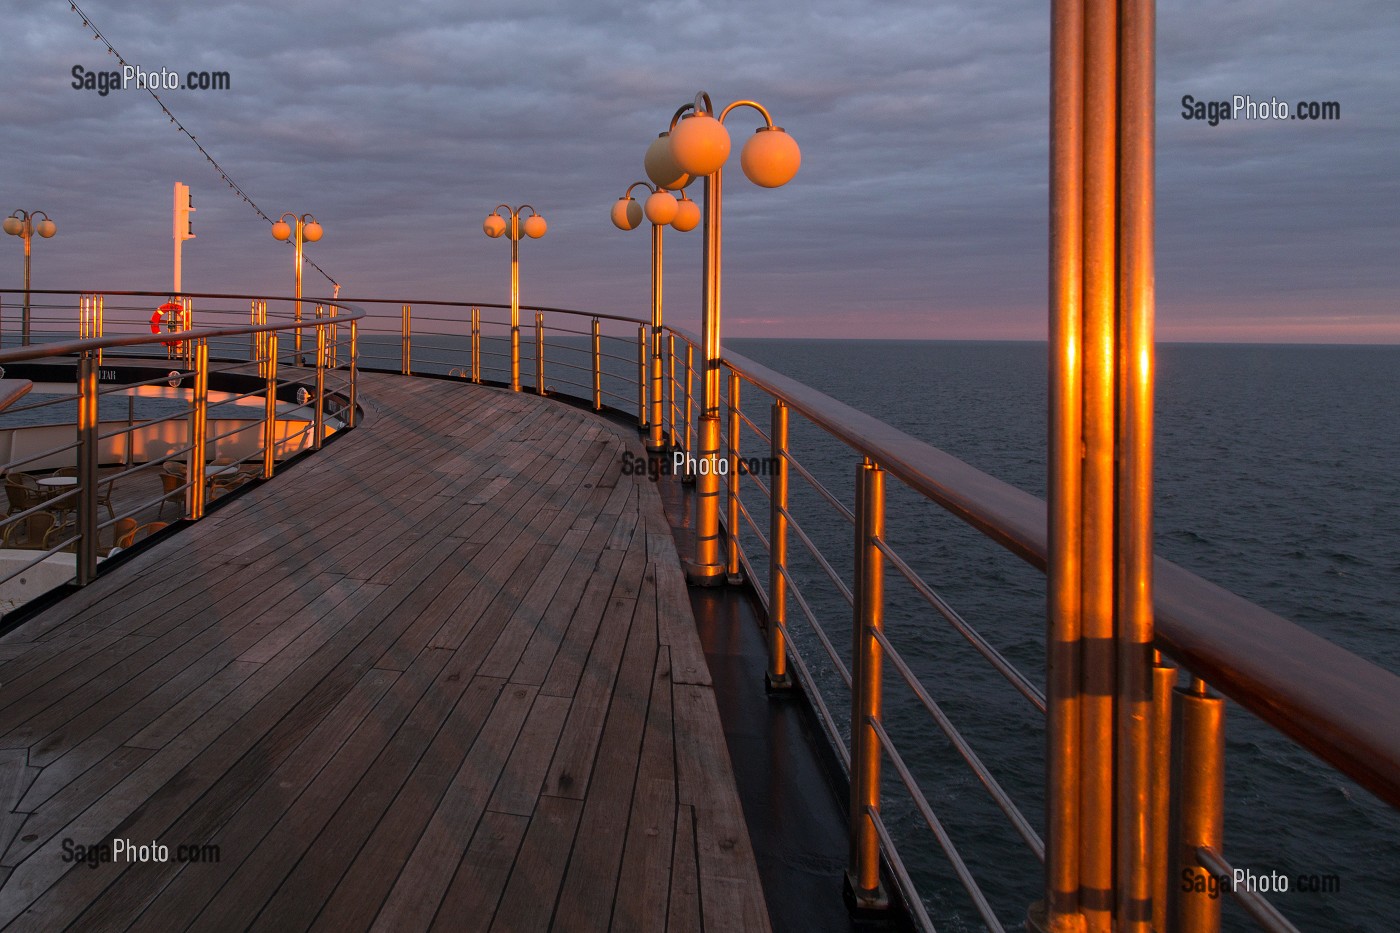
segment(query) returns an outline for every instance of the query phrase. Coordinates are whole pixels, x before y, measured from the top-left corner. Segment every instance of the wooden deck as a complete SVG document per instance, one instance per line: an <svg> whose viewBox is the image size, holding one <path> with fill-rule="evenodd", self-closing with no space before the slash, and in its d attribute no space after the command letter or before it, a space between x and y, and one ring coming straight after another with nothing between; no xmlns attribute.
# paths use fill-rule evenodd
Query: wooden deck
<svg viewBox="0 0 1400 933"><path fill-rule="evenodd" d="M527 395L440 381L366 374L360 383L365 423L321 452L148 551L0 640L0 928L111 930L767 930L767 915L710 684L672 539L654 486L620 472L622 451L642 452L636 436L589 414ZM75 864L73 848L116 841L167 846L169 862Z"/></svg>

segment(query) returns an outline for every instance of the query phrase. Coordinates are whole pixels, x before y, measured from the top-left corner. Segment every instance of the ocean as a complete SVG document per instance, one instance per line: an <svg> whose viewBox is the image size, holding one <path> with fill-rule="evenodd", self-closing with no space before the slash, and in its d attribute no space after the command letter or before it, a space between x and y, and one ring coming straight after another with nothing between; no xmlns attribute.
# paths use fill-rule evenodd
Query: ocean
<svg viewBox="0 0 1400 933"><path fill-rule="evenodd" d="M1393 671L1400 674L1400 480L1400 346L1163 345L1158 352L1155 506L1157 553ZM1047 350L1044 344L900 341L733 340L727 347L810 385L1037 496L1045 496ZM1336 875L1339 893L1281 893L1273 901L1301 930L1392 930L1400 909L1400 815L1231 703L1227 711L1225 855L1253 873ZM1043 720L1037 713L890 569L885 573L889 605L886 630L938 702L1038 830L1043 832ZM892 480L887 481L888 539L935 589L1034 682L1043 684L1044 577ZM1040 865L901 680L891 672L885 677L889 731L1004 925L1018 924L1042 885ZM939 847L887 766L884 786L903 851L939 930L983 929ZM856 460L846 449L794 415L790 450L833 492L850 503ZM793 512L843 576L850 571L851 527L793 475ZM798 568L804 591L839 652L849 651L850 609L810 559ZM813 637L800 644L839 719L848 697ZM1256 929L1237 907L1226 905L1226 929ZM744 397L744 409L763 427L764 400ZM760 493L744 497L751 511L766 507ZM793 606L793 629L806 626ZM790 535L790 554L804 550Z"/></svg>

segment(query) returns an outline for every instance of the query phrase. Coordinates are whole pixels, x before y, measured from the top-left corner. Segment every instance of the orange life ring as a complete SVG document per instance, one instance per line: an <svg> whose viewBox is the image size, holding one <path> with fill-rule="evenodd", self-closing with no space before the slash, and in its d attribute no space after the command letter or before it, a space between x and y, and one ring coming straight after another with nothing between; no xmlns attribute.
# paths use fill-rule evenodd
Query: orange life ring
<svg viewBox="0 0 1400 933"><path fill-rule="evenodd" d="M161 305L153 314L150 323L152 333L157 334L161 333L161 325L167 313L171 315L168 327L171 331L180 329L177 315L182 314L184 310L183 305L177 302L168 302ZM183 345L181 341L162 341L170 352L179 353Z"/></svg>

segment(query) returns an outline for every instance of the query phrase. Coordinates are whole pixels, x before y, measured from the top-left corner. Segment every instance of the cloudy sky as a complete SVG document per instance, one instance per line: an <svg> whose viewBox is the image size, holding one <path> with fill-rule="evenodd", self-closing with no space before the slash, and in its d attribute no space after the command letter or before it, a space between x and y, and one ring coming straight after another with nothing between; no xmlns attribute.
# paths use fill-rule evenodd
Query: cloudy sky
<svg viewBox="0 0 1400 933"><path fill-rule="evenodd" d="M147 69L228 71L230 90L163 92L168 106L265 212L314 212L327 233L308 253L344 286L342 296L501 301L508 297L508 244L484 237L480 222L497 202L533 204L551 223L547 237L521 245L525 302L641 315L648 306L648 237L612 228L607 211L629 182L642 177L641 154L675 109L703 88L719 103L755 97L803 146L803 169L786 189L758 189L732 170L726 189L726 332L737 335L1044 338L1046 324L1048 5L1042 0L985 3L722 0L636 4L604 0L484 2L79 2L126 59ZM1158 318L1163 339L1400 342L1400 8L1391 0L1320 4L1289 0L1159 2ZM197 240L185 245L185 289L288 294L292 254L141 91L76 91L71 71L118 68L64 0L0 0L0 209L46 209L61 232L35 245L35 287L165 288L170 280L170 186L179 179L194 189ZM1183 97L1338 101L1340 122L1200 122L1181 119ZM667 237L667 319L695 326L699 302L699 233ZM20 285L20 243L12 239L0 255L0 285ZM737 147L758 123L742 110L730 121Z"/></svg>

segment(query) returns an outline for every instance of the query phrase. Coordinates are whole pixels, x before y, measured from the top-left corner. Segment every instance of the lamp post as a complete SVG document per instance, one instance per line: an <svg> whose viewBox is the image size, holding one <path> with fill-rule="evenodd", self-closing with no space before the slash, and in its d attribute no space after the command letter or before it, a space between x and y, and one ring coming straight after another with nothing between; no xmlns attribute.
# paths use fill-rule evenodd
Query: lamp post
<svg viewBox="0 0 1400 933"><path fill-rule="evenodd" d="M628 187L623 197L614 203L611 213L612 222L621 230L631 230L639 226L644 216L652 225L651 248L652 324L648 451L655 454L663 451L667 445L663 435L662 380L663 269L663 228L669 225L682 232L690 231L700 222L699 206L682 196L680 201L666 189L638 180ZM643 208L632 196L632 191L640 186L651 192Z"/></svg>
<svg viewBox="0 0 1400 933"><path fill-rule="evenodd" d="M56 234L56 225L45 212L17 210L3 222L3 229L8 234L21 237L24 245L24 282L25 296L22 317L22 343L27 347L30 343L31 311L30 293L31 249L31 238L36 231L42 238L50 238Z"/></svg>
<svg viewBox="0 0 1400 933"><path fill-rule="evenodd" d="M304 242L318 242L323 234L323 228L310 213L299 215L287 211L272 226L272 234L276 240L285 241L294 236L295 254L295 306L294 321L299 325L302 319L302 310L303 250ZM295 329L294 344L296 365L300 366L303 362L301 329ZM292 224L287 221L288 217L292 218Z"/></svg>
<svg viewBox="0 0 1400 933"><path fill-rule="evenodd" d="M662 175L667 168L677 177L665 188L682 187L693 177L704 177L703 391L699 444L701 459L709 459L710 469L701 471L697 479L696 557L686 570L691 583L703 585L721 583L728 569L719 552L719 480L717 461L720 443L720 384L722 251L721 246L723 167L730 151L730 137L723 121L736 109L746 107L757 111L765 122L743 146L740 165L748 179L763 187L780 187L794 177L800 166L800 151L795 141L780 127L775 126L767 109L755 101L735 100L717 113L707 93L699 92L693 102L680 107L672 117L669 132L652 143L647 154L649 176L654 164Z"/></svg>
<svg viewBox="0 0 1400 933"><path fill-rule="evenodd" d="M506 234L511 242L511 387L513 391L520 392L519 365L519 279L518 244L522 234L534 239L542 237L547 232L547 222L531 205L523 205L514 209L505 204L499 204L487 217L483 224L484 234L494 239ZM521 223L520 212L529 210L530 215ZM499 212L503 210L510 216L509 225Z"/></svg>

